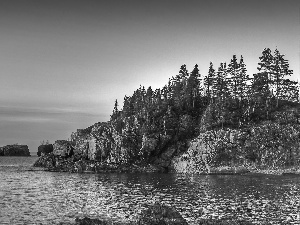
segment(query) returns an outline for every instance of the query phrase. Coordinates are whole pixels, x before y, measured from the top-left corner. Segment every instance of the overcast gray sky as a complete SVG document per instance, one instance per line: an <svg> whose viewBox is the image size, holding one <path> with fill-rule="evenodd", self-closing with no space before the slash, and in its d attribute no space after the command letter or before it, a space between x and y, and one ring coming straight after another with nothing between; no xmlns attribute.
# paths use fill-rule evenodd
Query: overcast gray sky
<svg viewBox="0 0 300 225"><path fill-rule="evenodd" d="M28 144L31 152L36 152L41 140L48 140L52 143L58 139L66 139L78 128L84 128L100 121L107 121L112 111L115 98L122 104L124 95L130 95L141 85L159 88L166 84L169 77L177 74L181 65L185 63L190 71L197 62L203 76L207 73L210 60L214 63L216 69L221 61L229 62L233 54L243 55L249 74L255 73L259 56L266 46L273 50L277 47L281 53L285 54L290 63L290 68L294 70L293 79L299 79L300 43L300 1L296 0L277 1L251 0L222 1L156 0L147 1L139 0L114 0L108 1L92 0L0 0L0 146L16 143Z"/></svg>

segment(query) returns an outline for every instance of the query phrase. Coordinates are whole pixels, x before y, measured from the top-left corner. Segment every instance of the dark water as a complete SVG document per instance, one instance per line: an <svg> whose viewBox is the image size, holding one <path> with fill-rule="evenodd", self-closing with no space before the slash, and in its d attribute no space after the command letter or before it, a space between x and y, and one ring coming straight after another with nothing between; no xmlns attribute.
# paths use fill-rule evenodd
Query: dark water
<svg viewBox="0 0 300 225"><path fill-rule="evenodd" d="M119 221L133 221L145 206L145 203L151 203L158 201L175 207L190 224L196 224L200 218L236 218L248 220L258 224L269 222L273 224L300 224L300 177L294 176L255 175L235 176L224 175L220 176L196 176L172 174L83 174L58 173L41 171L27 171L37 158L33 157L0 157L0 224L57 224L61 222L73 222L75 217L81 216L96 217L109 217Z"/></svg>

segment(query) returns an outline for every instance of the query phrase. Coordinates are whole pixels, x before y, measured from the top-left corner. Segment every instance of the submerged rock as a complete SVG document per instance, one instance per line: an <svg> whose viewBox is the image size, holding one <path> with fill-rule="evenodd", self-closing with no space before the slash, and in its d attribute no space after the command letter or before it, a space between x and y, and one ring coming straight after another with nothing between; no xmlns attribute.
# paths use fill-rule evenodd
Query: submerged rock
<svg viewBox="0 0 300 225"><path fill-rule="evenodd" d="M138 220L137 225L185 225L189 224L187 222L181 215L177 210L169 206L163 205L157 203L153 205L149 205L147 209L142 212Z"/></svg>
<svg viewBox="0 0 300 225"><path fill-rule="evenodd" d="M110 225L114 223L110 222L100 219L93 219L86 217L85 217L81 219L80 218L76 218L75 220L75 224L78 225Z"/></svg>
<svg viewBox="0 0 300 225"><path fill-rule="evenodd" d="M86 217L82 218L76 218L75 221L75 225L126 225L124 224L133 225L189 225L186 221L181 215L175 208L157 203L153 204L155 205L148 205L146 209L141 213L135 221L119 222L117 222L109 218L104 219L102 218L90 218ZM60 225L68 225L65 223L60 223Z"/></svg>

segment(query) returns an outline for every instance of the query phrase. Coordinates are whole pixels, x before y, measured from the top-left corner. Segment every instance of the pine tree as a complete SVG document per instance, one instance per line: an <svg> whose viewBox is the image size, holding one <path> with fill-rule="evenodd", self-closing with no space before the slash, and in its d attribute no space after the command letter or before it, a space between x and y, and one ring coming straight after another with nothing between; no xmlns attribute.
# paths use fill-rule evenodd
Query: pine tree
<svg viewBox="0 0 300 225"><path fill-rule="evenodd" d="M233 55L233 57L228 65L227 72L229 75L230 76L228 80L228 85L231 93L234 99L236 99L238 95L238 71L239 65L237 61L236 55Z"/></svg>
<svg viewBox="0 0 300 225"><path fill-rule="evenodd" d="M220 63L216 76L215 81L212 88L214 97L219 98L223 101L224 99L228 97L229 93L228 91L227 80L227 72L226 63Z"/></svg>
<svg viewBox="0 0 300 225"><path fill-rule="evenodd" d="M186 64L183 64L180 68L178 76L177 74L175 80L181 82L183 79L188 77L188 70L186 68Z"/></svg>
<svg viewBox="0 0 300 225"><path fill-rule="evenodd" d="M264 74L264 76L266 75L267 77L264 77L265 82L266 80L267 89L272 89L271 87L273 82L272 81L271 75L272 71L273 63L273 56L270 49L269 48L265 48L262 53L262 56L259 57L260 62L257 64L259 65L257 68L259 72L259 74Z"/></svg>
<svg viewBox="0 0 300 225"><path fill-rule="evenodd" d="M113 112L111 116L111 120L113 120L117 119L118 115L119 117L118 103L117 98L115 101Z"/></svg>
<svg viewBox="0 0 300 225"><path fill-rule="evenodd" d="M277 48L276 50L275 48L273 59L273 63L271 67L271 74L274 85L276 100L276 104L277 108L278 106L279 99L283 99L288 97L286 96L290 94L289 93L290 86L293 86L293 84L291 81L290 83L288 79L285 79L286 76L290 76L293 72L293 71L289 69L289 65L288 61L284 59L284 55L280 54L280 53Z"/></svg>
<svg viewBox="0 0 300 225"><path fill-rule="evenodd" d="M195 103L197 99L200 95L201 88L200 87L200 75L198 67L198 65L196 64L193 70L190 74L187 80L187 83L185 89L185 96L188 106L191 110L195 109Z"/></svg>
<svg viewBox="0 0 300 225"><path fill-rule="evenodd" d="M204 77L204 84L206 95L209 99L211 99L213 95L212 88L213 85L215 80L216 75L215 73L215 69L213 68L213 64L214 63L210 62L209 70L207 76Z"/></svg>
<svg viewBox="0 0 300 225"><path fill-rule="evenodd" d="M240 60L238 67L237 74L237 95L239 98L241 102L245 96L246 98L247 92L247 82L249 79L249 77L246 72L247 72L246 66L243 59L243 58L242 54Z"/></svg>
<svg viewBox="0 0 300 225"><path fill-rule="evenodd" d="M265 48L262 53L262 56L258 58L260 61L257 68L260 72L254 75L253 85L254 83L253 89L255 93L256 97L256 101L259 101L261 105L263 101L264 103L264 110L266 113L267 119L269 119L269 113L271 109L271 99L274 95L274 82L272 74L273 74L274 64L274 58L269 48ZM260 89L260 94L259 92Z"/></svg>

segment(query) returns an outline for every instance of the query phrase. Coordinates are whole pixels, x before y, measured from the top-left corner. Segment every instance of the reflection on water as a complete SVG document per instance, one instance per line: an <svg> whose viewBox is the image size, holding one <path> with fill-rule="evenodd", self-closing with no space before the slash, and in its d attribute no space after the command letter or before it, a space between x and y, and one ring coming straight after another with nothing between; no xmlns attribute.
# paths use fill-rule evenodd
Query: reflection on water
<svg viewBox="0 0 300 225"><path fill-rule="evenodd" d="M119 221L132 221L145 208L145 204L158 201L175 207L190 224L196 224L200 218L236 218L248 220L258 224L269 221L273 224L291 223L300 224L300 177L251 175L239 176L195 176L175 174L80 174L58 173L39 171L27 171L28 167L32 164L30 158L23 159L21 164L16 158L14 163L8 163L8 157L4 162L2 157L0 163L0 224L57 224L61 222L72 222L76 216L101 217L109 217Z"/></svg>

